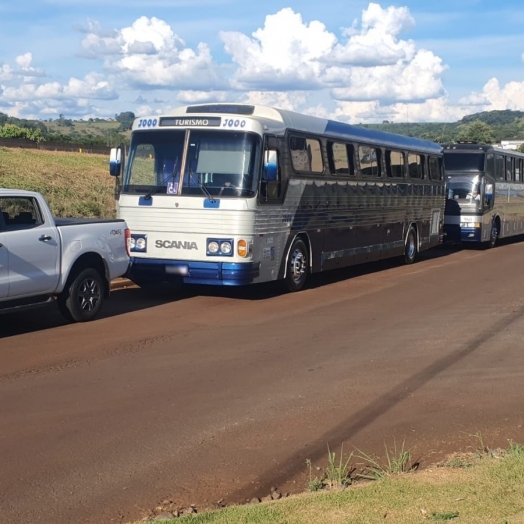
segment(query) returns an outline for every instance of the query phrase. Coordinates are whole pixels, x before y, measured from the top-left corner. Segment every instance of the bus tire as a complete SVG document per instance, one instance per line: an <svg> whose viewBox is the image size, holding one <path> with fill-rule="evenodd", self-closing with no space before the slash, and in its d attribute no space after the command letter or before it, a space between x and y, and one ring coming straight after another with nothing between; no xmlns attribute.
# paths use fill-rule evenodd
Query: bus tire
<svg viewBox="0 0 524 524"><path fill-rule="evenodd" d="M488 244L488 248L494 248L496 245L498 238L498 227L495 220L491 223L490 238Z"/></svg>
<svg viewBox="0 0 524 524"><path fill-rule="evenodd" d="M308 252L305 244L302 239L298 238L293 243L289 253L285 282L287 289L292 292L301 290L305 285L308 274Z"/></svg>
<svg viewBox="0 0 524 524"><path fill-rule="evenodd" d="M68 284L66 288L57 298L58 307L63 316L68 320L74 322L86 322L92 320L99 314L105 299L105 290L103 278L97 270L93 268L87 268L80 271Z"/></svg>
<svg viewBox="0 0 524 524"><path fill-rule="evenodd" d="M417 246L417 239L416 232L413 226L410 226L406 239L404 255L404 260L406 264L413 264L416 260L418 251Z"/></svg>

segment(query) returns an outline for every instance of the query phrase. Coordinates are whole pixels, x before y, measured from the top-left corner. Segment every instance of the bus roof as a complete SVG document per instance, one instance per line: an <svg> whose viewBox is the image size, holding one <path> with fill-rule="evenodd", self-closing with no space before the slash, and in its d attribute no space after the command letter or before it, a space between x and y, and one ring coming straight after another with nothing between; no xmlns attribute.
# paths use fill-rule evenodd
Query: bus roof
<svg viewBox="0 0 524 524"><path fill-rule="evenodd" d="M155 118L170 117L201 117L213 115L217 116L222 115L230 117L248 117L258 119L270 134L283 134L287 128L299 131L359 142L369 142L381 146L395 148L404 148L432 154L442 154L442 146L430 141L366 128L341 122L262 105L254 105L233 103L231 104L205 104L179 107L164 115L156 115Z"/></svg>
<svg viewBox="0 0 524 524"><path fill-rule="evenodd" d="M458 142L456 143L446 143L442 145L444 152L457 152L464 151L473 152L477 151L490 152L495 152L508 155L507 154L515 156L524 158L524 154L518 151L505 149L493 145L471 142Z"/></svg>

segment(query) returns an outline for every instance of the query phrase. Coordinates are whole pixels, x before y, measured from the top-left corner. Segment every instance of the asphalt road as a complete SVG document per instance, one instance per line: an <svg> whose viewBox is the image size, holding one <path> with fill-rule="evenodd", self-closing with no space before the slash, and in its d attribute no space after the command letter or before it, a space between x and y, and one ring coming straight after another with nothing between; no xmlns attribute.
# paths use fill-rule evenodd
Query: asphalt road
<svg viewBox="0 0 524 524"><path fill-rule="evenodd" d="M425 467L441 459L447 452L468 450L480 443L475 433L490 447L507 446L509 439L524 443L524 398L524 243L512 242L491 250L437 250L427 253L419 263L408 267L395 261L331 273L314 279L311 288L298 294L281 294L275 286L259 286L245 290L197 288L179 292L126 289L114 293L101 319L88 324L67 325L53 308L0 316L0 522L57 524L123 522L140 518L168 497L181 507L194 503L201 509L223 498L229 504L268 494L271 486L294 493L306 488L306 458L321 467L327 464L327 444L334 451L359 449L384 455L384 447L404 444Z"/></svg>

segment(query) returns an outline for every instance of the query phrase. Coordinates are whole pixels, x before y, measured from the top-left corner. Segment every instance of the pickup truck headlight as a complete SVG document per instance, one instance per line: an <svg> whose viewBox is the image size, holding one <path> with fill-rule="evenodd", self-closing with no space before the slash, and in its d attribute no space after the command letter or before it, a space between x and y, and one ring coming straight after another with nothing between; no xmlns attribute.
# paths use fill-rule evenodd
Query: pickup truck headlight
<svg viewBox="0 0 524 524"><path fill-rule="evenodd" d="M207 249L206 250L208 256L233 256L233 251L234 242L232 239L228 239L208 238L206 242Z"/></svg>
<svg viewBox="0 0 524 524"><path fill-rule="evenodd" d="M143 253L147 251L147 235L135 234L131 234L129 241L129 252L139 252Z"/></svg>

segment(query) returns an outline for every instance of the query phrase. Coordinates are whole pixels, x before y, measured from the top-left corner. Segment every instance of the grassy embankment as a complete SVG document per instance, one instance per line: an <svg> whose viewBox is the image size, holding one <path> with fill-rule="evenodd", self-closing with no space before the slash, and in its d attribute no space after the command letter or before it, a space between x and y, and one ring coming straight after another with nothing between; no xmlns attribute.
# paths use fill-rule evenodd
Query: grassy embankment
<svg viewBox="0 0 524 524"><path fill-rule="evenodd" d="M386 474L377 480L340 489L304 494L265 503L231 507L214 511L184 516L166 522L176 524L190 523L195 524L251 524L260 523L283 524L369 524L389 522L401 524L413 524L450 521L460 523L497 524L511 524L524 523L524 447L512 444L507 450L497 452L485 450L455 458L445 464L414 473Z"/></svg>
<svg viewBox="0 0 524 524"><path fill-rule="evenodd" d="M0 188L15 188L41 192L47 200L54 215L61 217L70 217L111 218L115 216L115 202L113 197L114 179L108 173L108 157L100 155L5 148L0 147Z"/></svg>

